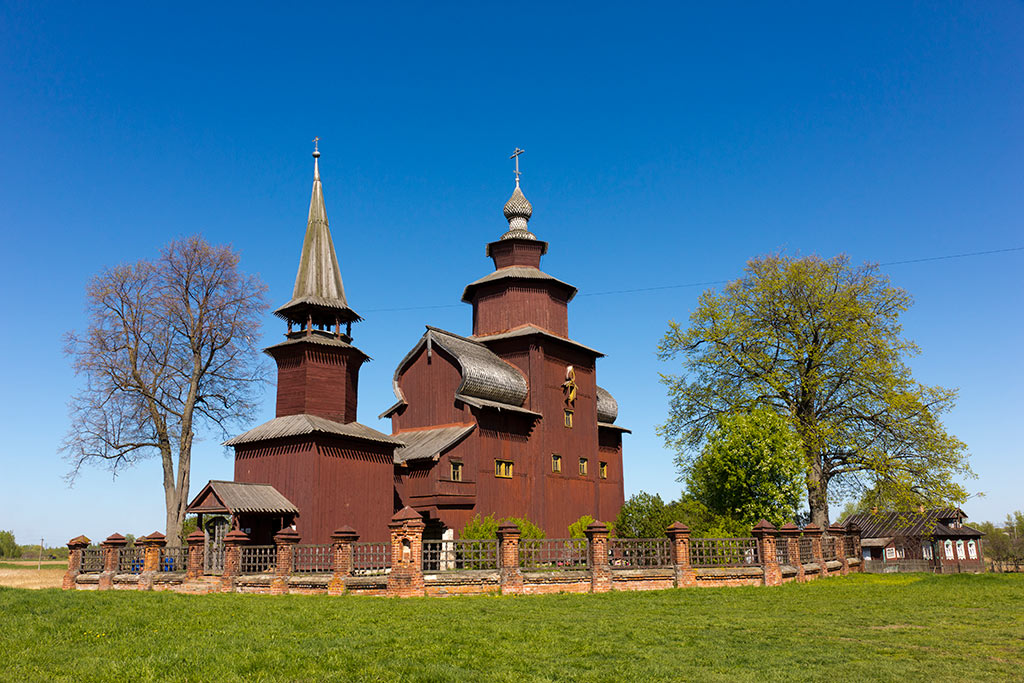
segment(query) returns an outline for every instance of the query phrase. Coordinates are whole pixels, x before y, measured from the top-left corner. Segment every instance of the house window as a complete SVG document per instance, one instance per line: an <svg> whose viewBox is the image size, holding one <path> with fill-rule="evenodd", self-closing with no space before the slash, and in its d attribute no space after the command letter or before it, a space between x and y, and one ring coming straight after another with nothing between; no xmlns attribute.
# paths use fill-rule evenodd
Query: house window
<svg viewBox="0 0 1024 683"><path fill-rule="evenodd" d="M896 549L890 546L885 548L885 557L887 560L892 559L896 559Z"/></svg>
<svg viewBox="0 0 1024 683"><path fill-rule="evenodd" d="M933 549L931 543L922 543L922 555L923 559L928 560L933 560Z"/></svg>
<svg viewBox="0 0 1024 683"><path fill-rule="evenodd" d="M950 560L954 560L953 549L953 545L952 541L948 539L944 541L944 553L945 559Z"/></svg>
<svg viewBox="0 0 1024 683"><path fill-rule="evenodd" d="M559 473L562 471L562 460L561 455L553 454L551 460L551 468L552 472Z"/></svg>
<svg viewBox="0 0 1024 683"><path fill-rule="evenodd" d="M502 478L511 478L513 475L513 462L504 460L495 460L495 476Z"/></svg>
<svg viewBox="0 0 1024 683"><path fill-rule="evenodd" d="M600 479L607 479L608 475L608 466L607 462L600 462L599 467Z"/></svg>
<svg viewBox="0 0 1024 683"><path fill-rule="evenodd" d="M582 476L586 476L588 472L588 460L585 458L579 458L579 474Z"/></svg>
<svg viewBox="0 0 1024 683"><path fill-rule="evenodd" d="M451 481L462 481L462 472L463 464L462 462L452 461L451 464Z"/></svg>
<svg viewBox="0 0 1024 683"><path fill-rule="evenodd" d="M956 543L957 559L961 560L965 559L965 549L963 540L958 540Z"/></svg>
<svg viewBox="0 0 1024 683"><path fill-rule="evenodd" d="M976 545L974 540L970 540L967 544L968 557L972 560L977 560L977 554Z"/></svg>
<svg viewBox="0 0 1024 683"><path fill-rule="evenodd" d="M565 427L569 428L573 428L573 411L566 409L564 412L564 421Z"/></svg>

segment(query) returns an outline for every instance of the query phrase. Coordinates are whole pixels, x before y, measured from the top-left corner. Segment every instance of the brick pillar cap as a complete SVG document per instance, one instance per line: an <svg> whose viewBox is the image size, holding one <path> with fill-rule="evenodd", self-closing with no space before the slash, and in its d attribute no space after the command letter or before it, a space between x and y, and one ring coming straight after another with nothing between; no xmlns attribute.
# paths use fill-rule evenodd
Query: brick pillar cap
<svg viewBox="0 0 1024 683"><path fill-rule="evenodd" d="M846 532L844 528L841 524L837 523L833 523L829 526L828 530L833 533L841 533Z"/></svg>
<svg viewBox="0 0 1024 683"><path fill-rule="evenodd" d="M278 544L297 544L301 538L298 532L290 527L286 527L274 535L274 541Z"/></svg>
<svg viewBox="0 0 1024 683"><path fill-rule="evenodd" d="M508 521L504 521L498 526L497 531L504 534L508 535L513 534L521 534L519 527L515 523Z"/></svg>
<svg viewBox="0 0 1024 683"><path fill-rule="evenodd" d="M690 530L688 526L680 521L676 521L667 528L668 532L689 532Z"/></svg>
<svg viewBox="0 0 1024 683"><path fill-rule="evenodd" d="M242 545L246 543L250 540L248 535L242 531L237 529L229 532L225 537L225 542Z"/></svg>
<svg viewBox="0 0 1024 683"><path fill-rule="evenodd" d="M422 521L422 515L414 509L406 505L404 508L394 515L391 521L394 522L399 522L415 520Z"/></svg>
<svg viewBox="0 0 1024 683"><path fill-rule="evenodd" d="M68 541L66 545L71 549L79 549L87 547L91 544L91 540L84 535L80 535Z"/></svg>
<svg viewBox="0 0 1024 683"><path fill-rule="evenodd" d="M158 531L156 531L149 535L141 537L138 541L144 545L166 545L166 538L164 534Z"/></svg>
<svg viewBox="0 0 1024 683"><path fill-rule="evenodd" d="M761 519L753 528L754 531L769 531L776 530L775 526L765 519Z"/></svg>
<svg viewBox="0 0 1024 683"><path fill-rule="evenodd" d="M205 542L205 535L203 531L199 529L195 529L186 539L186 542L190 545L200 544Z"/></svg>
<svg viewBox="0 0 1024 683"><path fill-rule="evenodd" d="M103 541L102 545L110 547L122 547L127 545L127 539L122 535L116 532Z"/></svg>
<svg viewBox="0 0 1024 683"><path fill-rule="evenodd" d="M779 532L792 533L799 533L800 529L797 525L791 522L786 524L779 528Z"/></svg>
<svg viewBox="0 0 1024 683"><path fill-rule="evenodd" d="M592 533L599 532L607 532L608 528L606 524L600 521L594 521L587 526L586 530Z"/></svg>
<svg viewBox="0 0 1024 683"><path fill-rule="evenodd" d="M805 533L821 533L821 528L816 525L812 523L809 523L804 526L803 531Z"/></svg>
<svg viewBox="0 0 1024 683"><path fill-rule="evenodd" d="M359 535L352 527L345 525L334 531L331 535L332 541L346 541L353 542L359 539Z"/></svg>
<svg viewBox="0 0 1024 683"><path fill-rule="evenodd" d="M855 534L859 534L860 528L857 524L853 522L849 522L845 527L848 533Z"/></svg>

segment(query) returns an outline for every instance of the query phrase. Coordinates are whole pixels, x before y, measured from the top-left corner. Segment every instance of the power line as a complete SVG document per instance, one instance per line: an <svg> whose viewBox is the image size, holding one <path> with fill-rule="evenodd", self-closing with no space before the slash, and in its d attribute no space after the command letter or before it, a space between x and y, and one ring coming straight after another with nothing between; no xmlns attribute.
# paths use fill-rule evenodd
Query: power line
<svg viewBox="0 0 1024 683"><path fill-rule="evenodd" d="M989 250L903 260L879 263L878 266L890 266L947 260L997 254L1024 251L1024 246ZM726 284L731 280L716 280L639 288L584 293L577 295L580 297L599 296L621 294L628 294ZM418 306L390 308L366 309L366 312L395 312L451 308L461 307L461 303L444 305Z"/></svg>

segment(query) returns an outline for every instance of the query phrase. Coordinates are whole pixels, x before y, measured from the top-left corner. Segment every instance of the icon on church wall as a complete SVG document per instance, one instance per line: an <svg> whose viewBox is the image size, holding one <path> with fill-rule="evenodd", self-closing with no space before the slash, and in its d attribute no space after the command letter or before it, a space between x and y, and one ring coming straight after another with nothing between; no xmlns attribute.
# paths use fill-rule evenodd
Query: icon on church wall
<svg viewBox="0 0 1024 683"><path fill-rule="evenodd" d="M562 386L563 392L565 395L565 401L567 406L574 407L578 388L576 382L574 367L570 364L566 369L566 379Z"/></svg>

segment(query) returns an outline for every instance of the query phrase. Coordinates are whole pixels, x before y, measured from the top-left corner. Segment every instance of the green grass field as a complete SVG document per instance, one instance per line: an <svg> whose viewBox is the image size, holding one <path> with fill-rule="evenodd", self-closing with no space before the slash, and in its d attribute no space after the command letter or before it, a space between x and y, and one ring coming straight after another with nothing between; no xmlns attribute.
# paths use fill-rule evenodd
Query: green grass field
<svg viewBox="0 0 1024 683"><path fill-rule="evenodd" d="M533 681L730 680L1019 680L1024 670L1024 575L855 575L777 588L733 588L588 595L406 599L356 597L227 595L196 596L156 593L0 589L0 680L210 680Z"/></svg>

